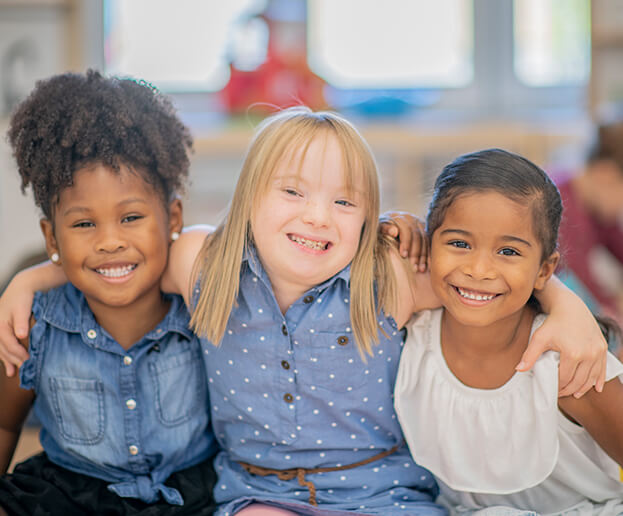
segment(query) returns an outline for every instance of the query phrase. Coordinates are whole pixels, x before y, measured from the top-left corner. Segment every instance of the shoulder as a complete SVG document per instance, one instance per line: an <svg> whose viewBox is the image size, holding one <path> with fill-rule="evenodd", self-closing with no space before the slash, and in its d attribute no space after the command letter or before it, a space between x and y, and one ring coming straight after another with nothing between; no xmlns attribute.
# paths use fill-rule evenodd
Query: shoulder
<svg viewBox="0 0 623 516"><path fill-rule="evenodd" d="M40 291L36 291L34 298L33 305L48 310L64 310L73 311L78 309L82 302L84 295L69 282L63 285L44 292Z"/></svg>
<svg viewBox="0 0 623 516"><path fill-rule="evenodd" d="M491 390L475 389L462 384L445 364L439 344L439 328L435 323L441 310L421 312L406 324L408 338L401 358L395 391L395 407L407 442L417 461L454 489L473 492L505 493L522 490L538 483L550 474L556 462L558 451L557 422L557 385L555 377L549 388L544 390L532 373L518 373L504 386ZM482 456L490 457L487 467L476 472L468 465L482 462ZM522 470L520 477L515 473Z"/></svg>

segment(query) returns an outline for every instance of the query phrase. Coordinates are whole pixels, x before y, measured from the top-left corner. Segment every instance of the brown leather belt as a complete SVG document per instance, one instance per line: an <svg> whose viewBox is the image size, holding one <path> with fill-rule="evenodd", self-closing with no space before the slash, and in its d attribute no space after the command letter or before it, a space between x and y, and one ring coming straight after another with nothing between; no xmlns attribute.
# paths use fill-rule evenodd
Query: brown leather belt
<svg viewBox="0 0 623 516"><path fill-rule="evenodd" d="M358 462L346 465L333 467L307 468L273 469L258 466L243 462L238 462L248 473L260 476L276 475L280 480L287 481L296 477L300 486L305 487L309 490L309 503L317 507L316 496L316 489L313 482L306 480L305 476L308 474L332 472L352 469L384 458L392 454L397 451L400 445L396 445L390 449Z"/></svg>

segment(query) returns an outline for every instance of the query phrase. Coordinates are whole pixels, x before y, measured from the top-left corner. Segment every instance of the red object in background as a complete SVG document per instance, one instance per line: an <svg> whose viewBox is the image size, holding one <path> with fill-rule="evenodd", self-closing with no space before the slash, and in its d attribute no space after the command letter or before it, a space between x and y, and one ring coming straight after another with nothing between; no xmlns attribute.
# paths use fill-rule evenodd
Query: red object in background
<svg viewBox="0 0 623 516"><path fill-rule="evenodd" d="M327 108L327 104L323 93L325 82L311 71L307 63L304 30L297 30L297 41L289 45L276 35L281 28L278 23L265 18L269 29L269 37L266 60L257 69L250 71L238 70L234 65L230 66L231 75L228 84L221 92L224 105L232 113L246 112L252 106L254 111L274 111L275 106L280 108L303 104L315 110ZM283 44L277 43L281 39Z"/></svg>

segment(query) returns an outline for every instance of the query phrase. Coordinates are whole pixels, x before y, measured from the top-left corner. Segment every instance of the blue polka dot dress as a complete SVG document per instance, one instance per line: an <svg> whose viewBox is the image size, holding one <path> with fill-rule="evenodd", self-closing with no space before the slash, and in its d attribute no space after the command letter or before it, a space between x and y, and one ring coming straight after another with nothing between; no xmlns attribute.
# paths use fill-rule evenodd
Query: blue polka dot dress
<svg viewBox="0 0 623 516"><path fill-rule="evenodd" d="M432 502L438 489L431 474L413 462L407 449L394 411L392 394L404 335L390 317L381 317L379 323L389 338L379 332L380 342L374 349L374 356L363 361L357 349L349 318L349 268L309 291L282 314L272 292L269 279L252 249L243 262L239 296L220 346L204 341L203 350L207 369L213 428L223 450L214 461L219 478L214 494L220 506L217 515L231 515L253 501L269 503L304 514L361 514L404 515L415 514L444 515L445 510ZM309 491L296 480L281 480L275 475L261 476L248 473L239 462L275 469L331 467L356 463L396 446L400 449L387 457L353 469L305 475L316 487L317 508L309 503Z"/></svg>

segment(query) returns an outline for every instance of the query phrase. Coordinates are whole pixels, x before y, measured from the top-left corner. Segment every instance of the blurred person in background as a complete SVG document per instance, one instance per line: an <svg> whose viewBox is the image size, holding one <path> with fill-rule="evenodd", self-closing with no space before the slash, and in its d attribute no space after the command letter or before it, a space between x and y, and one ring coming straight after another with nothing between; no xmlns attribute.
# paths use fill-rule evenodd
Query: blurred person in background
<svg viewBox="0 0 623 516"><path fill-rule="evenodd" d="M562 258L559 274L571 288L575 290L597 312L614 319L621 325L623 321L623 118L615 122L601 125L597 128L594 142L588 153L584 168L573 175L557 182L564 203L564 214L560 229L559 241Z"/></svg>

